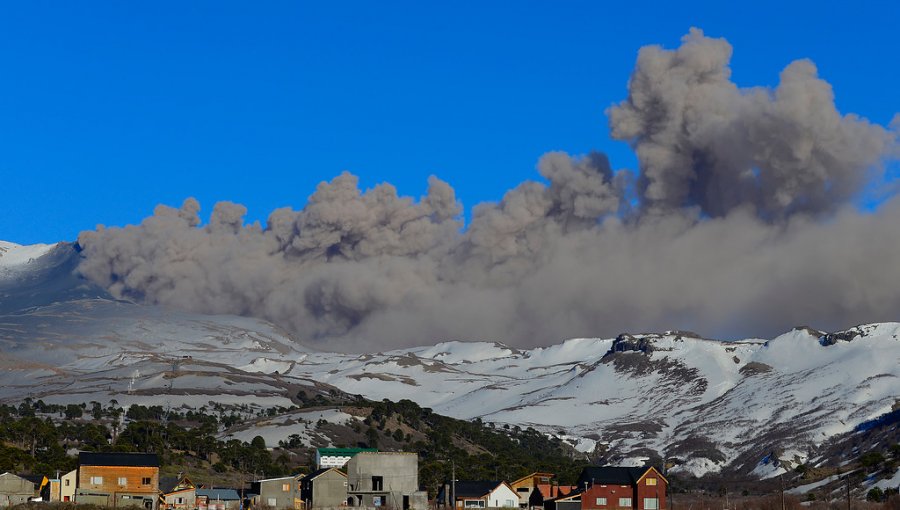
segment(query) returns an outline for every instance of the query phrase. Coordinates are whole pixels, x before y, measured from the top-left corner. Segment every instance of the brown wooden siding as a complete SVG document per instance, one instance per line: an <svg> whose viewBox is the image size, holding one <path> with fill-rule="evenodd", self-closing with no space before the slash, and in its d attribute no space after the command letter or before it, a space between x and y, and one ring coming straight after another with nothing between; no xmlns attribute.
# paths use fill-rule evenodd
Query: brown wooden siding
<svg viewBox="0 0 900 510"><path fill-rule="evenodd" d="M159 482L159 467L106 466L80 466L79 471L79 478L78 485L79 489L109 493L157 493ZM91 477L102 477L102 484L91 484ZM118 478L125 478L125 484L120 486ZM150 484L142 483L144 478L150 478Z"/></svg>

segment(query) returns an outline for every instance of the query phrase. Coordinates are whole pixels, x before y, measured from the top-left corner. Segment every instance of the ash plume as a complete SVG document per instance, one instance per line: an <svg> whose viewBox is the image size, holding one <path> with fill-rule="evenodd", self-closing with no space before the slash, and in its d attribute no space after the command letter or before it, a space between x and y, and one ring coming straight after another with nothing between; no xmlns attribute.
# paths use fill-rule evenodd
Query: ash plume
<svg viewBox="0 0 900 510"><path fill-rule="evenodd" d="M199 204L190 198L178 209L161 205L139 225L82 232L80 272L118 297L199 312L247 315L267 319L291 331L298 340L323 349L371 351L452 340L493 340L524 347L553 343L569 337L614 335L619 332L685 329L725 338L775 334L801 323L832 330L863 322L895 320L900 300L900 199L889 199L875 212L861 212L851 201L879 175L884 160L897 156L897 132L836 111L832 91L810 61L797 61L786 67L776 88L741 89L729 80L730 44L692 29L678 49L642 48L624 101L608 110L612 135L633 145L640 164L639 173L613 169L605 155L596 152L582 157L556 152L543 156L537 166L543 182L527 181L506 193L500 202L476 205L466 227L452 187L432 176L426 195L417 200L402 196L388 183L363 191L349 172L319 186L301 211L284 208L271 212L265 226L244 223L245 207L227 202L216 204L207 223L201 221Z"/></svg>

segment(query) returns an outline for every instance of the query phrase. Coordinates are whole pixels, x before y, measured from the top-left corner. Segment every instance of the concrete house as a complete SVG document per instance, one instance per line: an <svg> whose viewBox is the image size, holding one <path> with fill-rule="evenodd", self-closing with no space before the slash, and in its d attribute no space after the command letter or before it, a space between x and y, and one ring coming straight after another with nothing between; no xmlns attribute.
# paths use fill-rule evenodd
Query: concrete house
<svg viewBox="0 0 900 510"><path fill-rule="evenodd" d="M321 468L300 479L300 496L305 505L306 509L339 507L347 504L348 479L346 474L336 468Z"/></svg>
<svg viewBox="0 0 900 510"><path fill-rule="evenodd" d="M666 510L666 503L668 482L655 467L643 467L637 468L604 466L605 467L585 467L579 478L579 488L583 493L581 510Z"/></svg>
<svg viewBox="0 0 900 510"><path fill-rule="evenodd" d="M427 493L419 491L418 478L418 457L416 453L394 452L360 452L347 463L348 489L347 505L355 507L373 508L384 507L400 510L425 510L427 506Z"/></svg>
<svg viewBox="0 0 900 510"><path fill-rule="evenodd" d="M88 503L119 508L124 507L138 507L148 510L156 510L159 492L159 461L156 454L136 453L104 453L80 452L79 457L75 503Z"/></svg>
<svg viewBox="0 0 900 510"><path fill-rule="evenodd" d="M9 472L0 474L0 507L7 507L27 502L36 497L35 485L32 481Z"/></svg>
<svg viewBox="0 0 900 510"><path fill-rule="evenodd" d="M299 482L301 475L290 476L266 479L257 481L252 484L252 491L258 494L256 501L257 506L260 506L279 510L286 509L292 509L299 510L303 504L300 494Z"/></svg>
<svg viewBox="0 0 900 510"><path fill-rule="evenodd" d="M509 484L511 488L515 491L519 498L519 508L525 508L529 506L529 500L535 488L539 485L549 485L555 474L546 472L535 472L514 481Z"/></svg>

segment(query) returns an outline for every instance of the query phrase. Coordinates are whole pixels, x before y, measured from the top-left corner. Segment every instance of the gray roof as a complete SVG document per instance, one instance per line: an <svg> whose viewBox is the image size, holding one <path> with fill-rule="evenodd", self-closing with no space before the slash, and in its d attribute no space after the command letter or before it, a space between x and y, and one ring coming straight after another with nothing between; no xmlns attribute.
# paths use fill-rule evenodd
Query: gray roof
<svg viewBox="0 0 900 510"><path fill-rule="evenodd" d="M208 497L209 500L240 500L240 496L236 489L217 489L196 489L196 495Z"/></svg>

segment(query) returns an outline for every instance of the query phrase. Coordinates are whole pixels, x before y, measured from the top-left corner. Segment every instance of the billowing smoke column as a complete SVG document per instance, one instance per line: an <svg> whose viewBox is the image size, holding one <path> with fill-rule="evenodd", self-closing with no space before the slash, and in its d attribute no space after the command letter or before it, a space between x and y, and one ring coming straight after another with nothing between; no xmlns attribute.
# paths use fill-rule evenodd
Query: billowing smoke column
<svg viewBox="0 0 900 510"><path fill-rule="evenodd" d="M732 47L724 40L704 37L699 30L693 29L676 52L654 47L642 48L629 88L629 99L608 111L613 137L633 142L641 165L640 189L643 206L649 212L667 214L693 204L710 216L722 216L745 204L752 205L760 217L773 221L798 213L817 214L831 212L855 195L867 180L867 169L878 163L894 140L886 131L852 115L843 117L836 111L831 86L817 77L816 65L807 60L795 61L782 71L780 83L774 91L762 88L742 90L729 81Z"/></svg>
<svg viewBox="0 0 900 510"><path fill-rule="evenodd" d="M207 224L201 225L198 202L190 198L178 209L161 206L138 226L83 232L80 237L84 258L79 271L119 297L201 312L239 314L265 318L288 329L302 342L325 349L369 351L456 339L503 341L518 346L549 344L573 336L603 336L625 331L691 329L710 336L730 337L773 334L799 324L835 329L862 322L898 319L900 293L900 200L889 200L875 213L861 213L849 203L897 151L896 134L851 115L841 116L835 109L831 89L808 60L791 63L783 72L777 89L739 89L729 79L730 44L692 29L675 52L652 46L641 50L626 101L608 110L613 136L633 144L641 166L638 178L626 170L614 171L602 153L579 157L553 152L542 157L537 168L547 183L525 182L507 193L499 203L477 205L466 229L459 220L461 208L450 185L432 176L427 194L418 201L402 197L387 183L362 193L354 176L346 173L318 187L303 210L279 209L270 214L266 227L243 224L244 206L217 203Z"/></svg>

